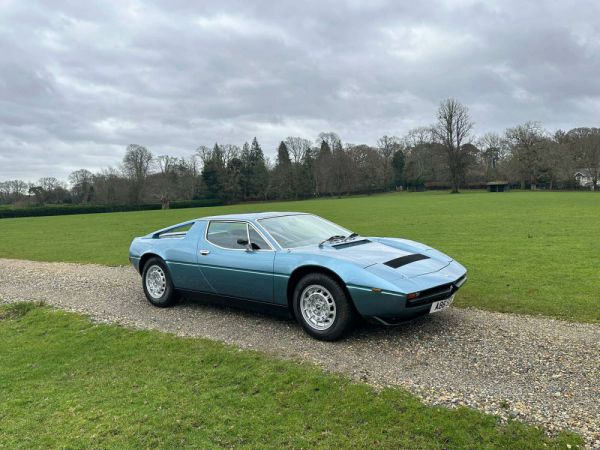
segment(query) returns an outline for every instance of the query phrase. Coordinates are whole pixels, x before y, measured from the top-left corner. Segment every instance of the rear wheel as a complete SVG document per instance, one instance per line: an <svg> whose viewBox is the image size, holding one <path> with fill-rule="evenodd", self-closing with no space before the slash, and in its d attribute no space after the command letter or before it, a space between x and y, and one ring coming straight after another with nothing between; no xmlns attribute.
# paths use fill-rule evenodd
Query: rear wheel
<svg viewBox="0 0 600 450"><path fill-rule="evenodd" d="M352 305L344 290L335 279L327 275L319 273L313 273L305 276L299 281L294 290L293 304L295 316L307 333L320 340L332 341L340 338L352 328L355 318L355 313Z"/></svg>
<svg viewBox="0 0 600 450"><path fill-rule="evenodd" d="M155 306L160 307L167 307L175 304L178 299L178 295L173 286L167 266L161 258L152 258L145 264L142 275L142 282L145 295L149 302Z"/></svg>

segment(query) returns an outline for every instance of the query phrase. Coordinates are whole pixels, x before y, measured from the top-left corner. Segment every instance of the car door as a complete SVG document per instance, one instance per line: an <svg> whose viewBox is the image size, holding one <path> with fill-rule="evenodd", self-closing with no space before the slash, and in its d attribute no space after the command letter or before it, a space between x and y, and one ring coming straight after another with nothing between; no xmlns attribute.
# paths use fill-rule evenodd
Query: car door
<svg viewBox="0 0 600 450"><path fill-rule="evenodd" d="M203 239L199 244L198 262L202 272L217 294L248 299L265 302L273 302L273 268L275 253L273 249L252 224L244 221L228 220L209 220Z"/></svg>
<svg viewBox="0 0 600 450"><path fill-rule="evenodd" d="M158 234L157 239L151 240L159 254L163 255L171 276L174 285L177 289L204 292L210 292L213 290L202 273L198 273L197 261L198 263L197 249L199 240L203 237L205 229L205 223L201 221L187 223L175 228L169 229L162 233Z"/></svg>

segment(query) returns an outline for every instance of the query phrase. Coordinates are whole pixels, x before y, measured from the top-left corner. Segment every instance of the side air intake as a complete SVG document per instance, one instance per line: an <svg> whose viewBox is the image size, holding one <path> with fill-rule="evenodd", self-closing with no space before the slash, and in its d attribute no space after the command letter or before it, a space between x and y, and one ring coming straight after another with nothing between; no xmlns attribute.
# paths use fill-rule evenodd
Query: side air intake
<svg viewBox="0 0 600 450"><path fill-rule="evenodd" d="M390 260L384 263L386 265L395 269L396 268L415 262L420 260L429 259L429 257L421 254L412 254Z"/></svg>

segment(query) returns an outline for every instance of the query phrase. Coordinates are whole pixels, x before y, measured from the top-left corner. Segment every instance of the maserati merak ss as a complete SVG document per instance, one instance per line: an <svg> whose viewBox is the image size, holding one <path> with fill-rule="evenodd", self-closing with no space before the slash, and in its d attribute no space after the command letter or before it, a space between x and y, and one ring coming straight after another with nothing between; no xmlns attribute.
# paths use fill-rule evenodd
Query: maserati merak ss
<svg viewBox="0 0 600 450"><path fill-rule="evenodd" d="M404 239L381 237L364 237L316 215L292 212L267 212L206 217L185 222L133 239L129 253L130 261L142 277L143 290L149 302L158 307L171 306L183 294L196 294L218 300L248 302L287 310L311 336L323 340L336 340L351 329L357 318L364 317L386 325L394 325L414 317L444 310L451 304L457 291L467 280L467 271L462 265L443 253L423 244Z"/></svg>

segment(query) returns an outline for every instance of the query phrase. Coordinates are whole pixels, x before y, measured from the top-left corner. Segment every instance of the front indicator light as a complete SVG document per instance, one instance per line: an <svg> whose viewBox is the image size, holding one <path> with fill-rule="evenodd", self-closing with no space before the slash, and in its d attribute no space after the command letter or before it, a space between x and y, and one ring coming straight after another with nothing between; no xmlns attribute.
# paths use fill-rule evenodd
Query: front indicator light
<svg viewBox="0 0 600 450"><path fill-rule="evenodd" d="M414 293L411 293L407 295L407 299L413 299L418 297L420 293L418 292Z"/></svg>

